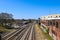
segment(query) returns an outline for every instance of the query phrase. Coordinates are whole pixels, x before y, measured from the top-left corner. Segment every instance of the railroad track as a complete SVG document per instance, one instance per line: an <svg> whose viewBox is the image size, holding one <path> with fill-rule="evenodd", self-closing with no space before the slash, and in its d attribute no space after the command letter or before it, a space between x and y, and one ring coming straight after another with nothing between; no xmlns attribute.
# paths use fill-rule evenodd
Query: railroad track
<svg viewBox="0 0 60 40"><path fill-rule="evenodd" d="M25 33L20 40L27 40L30 33L29 30L30 32L31 28L30 26Z"/></svg>
<svg viewBox="0 0 60 40"><path fill-rule="evenodd" d="M34 40L34 26L33 28L32 24L27 25L26 27L22 27L24 28L18 30L14 32L9 35L6 36L1 39L4 40Z"/></svg>
<svg viewBox="0 0 60 40"><path fill-rule="evenodd" d="M36 40L35 37L35 27L33 27L32 39L32 40ZM35 25L34 24L34 26L35 26Z"/></svg>
<svg viewBox="0 0 60 40"><path fill-rule="evenodd" d="M16 36L15 37L13 40L20 40L21 38L29 27L27 27L23 30Z"/></svg>
<svg viewBox="0 0 60 40"><path fill-rule="evenodd" d="M26 28L24 27L21 29L19 29L12 33L6 35L2 37L2 40L5 40L11 36L15 34L16 36L16 34Z"/></svg>
<svg viewBox="0 0 60 40"><path fill-rule="evenodd" d="M27 30L23 36L20 40L35 40L34 31L34 26L32 26L28 29Z"/></svg>

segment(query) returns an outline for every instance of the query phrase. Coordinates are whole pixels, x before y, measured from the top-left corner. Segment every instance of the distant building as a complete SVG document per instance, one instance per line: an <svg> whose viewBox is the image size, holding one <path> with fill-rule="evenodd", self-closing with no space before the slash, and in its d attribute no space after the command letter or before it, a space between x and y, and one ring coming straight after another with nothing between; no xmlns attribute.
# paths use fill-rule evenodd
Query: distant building
<svg viewBox="0 0 60 40"><path fill-rule="evenodd" d="M46 29L49 29L49 34L52 38L53 37L54 40L60 40L60 14L51 14L53 15L43 16L41 18L41 26L43 27L41 27L46 33Z"/></svg>
<svg viewBox="0 0 60 40"><path fill-rule="evenodd" d="M18 28L21 27L16 24L12 24L11 27L16 28Z"/></svg>

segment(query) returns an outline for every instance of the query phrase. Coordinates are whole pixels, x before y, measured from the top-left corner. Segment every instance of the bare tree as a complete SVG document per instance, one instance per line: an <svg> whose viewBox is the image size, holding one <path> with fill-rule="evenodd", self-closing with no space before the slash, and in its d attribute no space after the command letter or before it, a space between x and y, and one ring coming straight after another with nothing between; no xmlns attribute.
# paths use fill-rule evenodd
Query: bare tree
<svg viewBox="0 0 60 40"><path fill-rule="evenodd" d="M7 22L11 22L13 18L13 15L8 13L0 13L0 21L3 27L4 26L5 26Z"/></svg>
<svg viewBox="0 0 60 40"><path fill-rule="evenodd" d="M14 19L12 17L14 16L12 14L4 13L0 13L0 19Z"/></svg>

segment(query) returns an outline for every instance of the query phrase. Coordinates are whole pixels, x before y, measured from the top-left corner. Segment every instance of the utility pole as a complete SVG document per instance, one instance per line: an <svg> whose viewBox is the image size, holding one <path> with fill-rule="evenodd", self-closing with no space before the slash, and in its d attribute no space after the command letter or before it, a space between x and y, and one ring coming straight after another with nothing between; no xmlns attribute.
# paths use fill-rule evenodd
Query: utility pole
<svg viewBox="0 0 60 40"><path fill-rule="evenodd" d="M41 23L40 22L40 18L38 18L38 22L39 26Z"/></svg>

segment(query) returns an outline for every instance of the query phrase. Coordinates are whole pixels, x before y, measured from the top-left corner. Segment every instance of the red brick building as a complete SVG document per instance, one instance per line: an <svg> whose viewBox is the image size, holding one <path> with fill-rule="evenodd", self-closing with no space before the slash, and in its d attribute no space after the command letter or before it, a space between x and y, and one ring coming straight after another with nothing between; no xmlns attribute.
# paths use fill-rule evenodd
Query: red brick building
<svg viewBox="0 0 60 40"><path fill-rule="evenodd" d="M50 16L46 16L43 18L41 18L41 27L46 33L46 29L49 29L49 34L52 38L53 37L54 40L60 40L60 16L54 15ZM53 16L54 16L54 17L53 18ZM47 19L47 17L48 17L48 18Z"/></svg>

